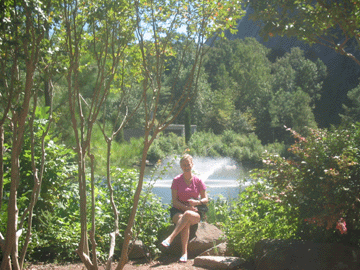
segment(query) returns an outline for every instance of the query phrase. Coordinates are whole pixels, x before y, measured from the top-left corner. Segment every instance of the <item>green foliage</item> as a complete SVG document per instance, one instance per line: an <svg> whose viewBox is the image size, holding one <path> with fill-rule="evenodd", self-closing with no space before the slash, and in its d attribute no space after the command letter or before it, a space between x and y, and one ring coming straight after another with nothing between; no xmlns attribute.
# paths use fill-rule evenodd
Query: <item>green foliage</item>
<svg viewBox="0 0 360 270"><path fill-rule="evenodd" d="M71 182L67 182L66 185L62 186L61 190L57 190L56 198L47 201L52 204L52 209L42 210L37 218L38 220L33 228L32 240L29 247L28 255L28 259L32 261L60 261L58 262L74 261L78 259L78 256L75 251L78 246L80 238L80 227L78 203L79 199L78 190L78 184L75 181Z"/></svg>
<svg viewBox="0 0 360 270"><path fill-rule="evenodd" d="M144 189L141 196L133 230L133 237L141 240L147 247L152 255L160 252L155 245L157 241L158 232L168 225L168 212L161 204L161 200L155 195L148 190ZM124 233L133 204L133 199L135 192L139 175L137 170L131 169L118 169L113 170L112 177L112 184L114 191L114 197L119 213L120 244L116 244L116 253L120 254ZM100 251L99 252L101 258L106 260L109 247L109 239L108 235L113 229L113 217L107 187L103 180L99 180L97 187L96 217L97 229L96 236Z"/></svg>
<svg viewBox="0 0 360 270"><path fill-rule="evenodd" d="M208 116L204 118L202 125L206 124L205 129L211 128L214 133L219 134L224 130L230 128L237 131L252 131L256 122L258 126L268 121L264 121L266 105L270 96L271 78L271 64L267 57L268 49L252 38L248 38L244 40L223 41L221 40L215 42L214 46L210 50L204 65L208 76L208 80L212 88L211 99L207 102L210 109Z"/></svg>
<svg viewBox="0 0 360 270"><path fill-rule="evenodd" d="M322 83L326 75L326 68L323 62L319 60L313 62L305 58L304 53L300 48L293 48L290 53L286 53L283 57L277 59L272 66L273 79L272 88L273 94L269 101L268 106L272 127L281 127L286 126L291 128L306 135L306 127L313 128L318 127L313 112L315 101L319 99L322 89ZM280 133L277 137L278 140L289 141L288 137L286 133Z"/></svg>
<svg viewBox="0 0 360 270"><path fill-rule="evenodd" d="M143 144L143 138L131 138L130 141L125 141L119 142L116 140L112 140L111 150L111 154L110 158L111 166L129 168L139 163L141 159ZM96 167L96 171L98 175L106 175L107 147L102 133L99 128L95 127L93 132L92 139L92 152L95 157Z"/></svg>
<svg viewBox="0 0 360 270"><path fill-rule="evenodd" d="M360 189L359 175L360 141L360 126L356 124L344 129L322 130L310 130L308 137L303 137L293 130L289 129L296 141L290 148L293 158L284 159L276 155L271 155L263 162L268 165L259 172L258 176L267 180L275 195L273 199L280 201L283 206L291 206L299 209L299 212L293 212L293 216L299 218L301 228L298 233L302 238L326 241L341 241L346 240L354 244L360 244L359 236L351 238L359 228L360 212L358 196ZM345 231L340 230L341 219L345 220L349 235L349 239L341 236Z"/></svg>
<svg viewBox="0 0 360 270"><path fill-rule="evenodd" d="M287 206L281 205L274 201L266 199L262 194L264 193L268 196L271 196L272 192L265 182L259 182L248 187L241 193L239 199L231 205L232 209L229 216L229 220L225 225L225 229L229 247L237 254L246 259L252 258L253 254L253 250L255 243L262 239L286 239L294 237L297 230L297 219L292 216L299 210L291 205Z"/></svg>
<svg viewBox="0 0 360 270"><path fill-rule="evenodd" d="M58 193L67 183L67 179L73 176L76 171L74 161L74 152L63 144L59 143L57 138L53 137L52 138L53 130L45 137L45 151L46 153L44 171L42 186L39 198L40 204L34 209L35 215L39 213L40 210L51 210L52 201L56 198ZM25 136L21 155L20 156L21 164L20 171L21 181L18 190L18 197L19 199L18 206L21 212L27 207L30 199L30 195L34 184L33 172L31 163L30 136ZM10 171L11 163L9 152L6 152L4 159L4 172L5 183L4 187L5 197L7 197L10 187ZM34 121L35 141L40 141L44 129L48 123L48 120L39 118ZM41 156L41 145L36 143L35 142L34 149L35 160L39 161ZM40 170L40 163L36 161L37 169ZM40 109L37 114L40 118ZM7 143L5 147L10 147ZM10 135L5 134L6 137Z"/></svg>
<svg viewBox="0 0 360 270"><path fill-rule="evenodd" d="M230 216L230 210L231 201L227 201L223 196L219 196L216 200L211 200L208 204L208 208L209 210L206 215L206 221L211 224L214 224L222 228L227 221L228 223L228 220Z"/></svg>
<svg viewBox="0 0 360 270"><path fill-rule="evenodd" d="M190 150L193 155L203 156L218 157L216 156L230 157L239 163L244 162L251 162L256 163L260 161L260 158L264 149L260 141L254 133L246 134L238 134L231 130L227 130L221 135L215 135L211 133L200 132L196 132L192 137L189 143Z"/></svg>
<svg viewBox="0 0 360 270"><path fill-rule="evenodd" d="M56 200L52 201L53 206L51 211L43 211L38 223L34 227L33 239L29 249L29 259L37 261L57 261L61 262L77 260L78 256L75 252L78 246L80 237L80 221L78 205L79 198L78 185L75 181L63 187ZM158 248L154 245L158 242L158 232L168 226L168 211L162 206L159 198L148 191L144 190L141 196L138 212L133 230L133 237L141 240L147 247L149 252L153 255L159 252ZM115 203L119 212L119 221L120 237L117 242L115 250L115 256L119 256L121 249L123 238L123 233L127 225L128 218L133 204L133 197L135 192L137 181L139 176L137 171L133 169L114 169L112 175L112 184L114 191L114 195ZM96 203L95 207L96 219L96 233L95 237L98 245L98 251L99 259L103 261L107 259L110 241L109 233L113 231L114 227L114 217L109 199L109 195L107 185L103 179L98 179L95 189ZM92 209L88 209L90 214Z"/></svg>
<svg viewBox="0 0 360 270"><path fill-rule="evenodd" d="M326 67L320 60L312 61L305 58L304 53L300 48L294 48L288 53L272 62L270 60L270 51L253 38L247 38L243 40L224 41L220 40L215 42L204 63L207 79L211 87L209 96L206 100L208 106L198 124L201 130L211 130L216 134L220 134L229 129L243 133L254 131L263 143L274 142L274 128L287 126L302 132L304 126L313 127L317 126L313 112L315 101L319 99L322 89L322 83L326 75ZM286 133L276 132L277 141L287 141L288 137Z"/></svg>
<svg viewBox="0 0 360 270"><path fill-rule="evenodd" d="M277 59L273 65L272 70L274 77L273 90L275 93L281 89L287 92L296 92L299 88L310 96L310 107L313 107L315 101L319 99L322 91L323 80L326 77L327 69L324 63L320 60L312 61L305 58L304 53L300 48L296 47L291 49L291 53L287 53L282 57Z"/></svg>
<svg viewBox="0 0 360 270"><path fill-rule="evenodd" d="M341 115L343 123L347 124L351 124L356 122L360 122L360 83L357 87L349 91L347 95L349 100L349 104L345 105L343 105L345 111L344 115Z"/></svg>
<svg viewBox="0 0 360 270"><path fill-rule="evenodd" d="M359 64L359 60L352 54L346 51L347 42L354 38L359 42L359 36L360 20L358 14L360 10L360 3L356 1L331 1L291 0L287 1L279 0L270 1L260 0L251 1L251 7L255 10L251 18L262 22L260 34L267 40L275 35L284 36L293 36L310 44L317 43L324 44L339 53L347 56L351 58ZM339 43L333 40L343 40Z"/></svg>
<svg viewBox="0 0 360 270"><path fill-rule="evenodd" d="M271 125L274 127L291 127L301 133L306 134L307 128L316 128L317 124L315 120L315 117L311 109L310 104L311 100L308 94L304 92L300 88L292 93L284 91L281 89L275 93L272 99L269 104L269 111L271 118Z"/></svg>
<svg viewBox="0 0 360 270"><path fill-rule="evenodd" d="M235 113L235 102L233 96L233 90L226 88L228 89L214 90L213 93L211 108L208 117L205 118L205 126L209 128L216 134L221 134L225 130L231 128L232 124L232 118Z"/></svg>
<svg viewBox="0 0 360 270"><path fill-rule="evenodd" d="M159 160L171 155L183 153L186 147L184 139L184 137L180 137L175 134L175 133L170 132L167 134L160 134L157 139L153 143L150 148L148 152L147 158L150 162L155 163Z"/></svg>

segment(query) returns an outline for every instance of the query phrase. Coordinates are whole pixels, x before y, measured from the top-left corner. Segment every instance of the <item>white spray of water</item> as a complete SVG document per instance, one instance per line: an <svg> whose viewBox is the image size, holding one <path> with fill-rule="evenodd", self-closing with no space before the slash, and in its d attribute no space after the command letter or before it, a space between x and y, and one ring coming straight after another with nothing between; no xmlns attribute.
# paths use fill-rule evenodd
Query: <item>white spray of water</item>
<svg viewBox="0 0 360 270"><path fill-rule="evenodd" d="M247 178L247 171L243 169L241 165L236 164L231 158L216 158L194 157L193 163L194 163L193 171L198 177L204 181L207 187L207 191L209 196L214 199L215 198L221 196L228 199L237 197L239 193L247 184L239 184L239 179ZM157 171L160 171L165 168L167 169L166 173L162 175L160 180L157 180L152 189L153 193L161 197L163 203L167 204L171 203L171 192L170 188L174 177L177 175L182 173L179 163L179 159L175 160L172 168L168 168L168 163L173 159L168 159L163 161Z"/></svg>
<svg viewBox="0 0 360 270"><path fill-rule="evenodd" d="M239 185L237 180L241 178L243 172L242 168L229 158L216 158L194 157L193 162L194 164L193 171L199 178L203 180L208 187L238 187ZM172 179L178 174L182 173L178 160L176 160L172 168L168 169L167 173L162 177L164 179L159 180L155 183L154 187L171 187ZM164 160L160 166L159 171L169 162L169 160Z"/></svg>

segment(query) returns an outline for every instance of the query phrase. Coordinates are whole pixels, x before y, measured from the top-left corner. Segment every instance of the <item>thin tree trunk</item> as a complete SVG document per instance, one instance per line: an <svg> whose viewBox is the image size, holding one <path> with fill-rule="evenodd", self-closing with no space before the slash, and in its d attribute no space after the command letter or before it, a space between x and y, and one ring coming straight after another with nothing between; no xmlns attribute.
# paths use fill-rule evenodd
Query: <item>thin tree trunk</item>
<svg viewBox="0 0 360 270"><path fill-rule="evenodd" d="M37 105L37 94L34 97L34 108L32 113L32 117L30 121L31 143L31 157L33 174L34 180L34 184L31 198L29 207L25 210L20 224L19 228L22 229L25 219L28 218L28 223L26 236L23 247L21 251L20 260L19 259L20 264L20 268L22 269L25 261L25 257L27 250L31 237L32 228L33 212L35 206L38 200L40 194L44 172L45 164L45 139L50 129L52 121L51 113L50 111L49 121L46 128L41 137L41 149L40 170L37 169L35 157L35 142L34 133L33 122L35 118L35 113Z"/></svg>
<svg viewBox="0 0 360 270"><path fill-rule="evenodd" d="M98 269L97 259L96 250L97 244L95 238L96 228L95 217L96 219L95 212L95 172L94 155L90 153L90 148L89 151L88 156L90 157L91 175L91 207L92 205L91 212L91 222L92 226L90 232L90 239L92 246L92 253L93 269Z"/></svg>
<svg viewBox="0 0 360 270"><path fill-rule="evenodd" d="M17 255L13 253L16 248L16 237L18 217L17 196L17 192L18 184L20 179L19 170L19 157L21 145L16 137L16 134L14 134L14 142L12 150L11 159L11 178L10 193L8 205L8 216L7 229L5 241L5 249L3 253L3 258L2 263L0 269L5 269L3 270L11 269L11 257L9 256ZM17 258L16 256L12 258L14 266L14 270L18 270L19 266L17 262ZM14 131L16 133L16 127Z"/></svg>
<svg viewBox="0 0 360 270"><path fill-rule="evenodd" d="M24 98L21 111L13 113L13 117L12 121L13 125L13 142L11 156L11 179L10 194L8 206L8 218L5 248L3 259L0 269L7 269L11 263L10 255L11 253L14 270L21 270L18 261L17 246L18 244L16 236L17 232L18 212L17 201L17 191L20 181L20 166L19 157L22 149L23 139L25 132L25 124L28 113L31 96L31 92L33 81L34 68L31 62L27 64L26 80L24 94Z"/></svg>
<svg viewBox="0 0 360 270"><path fill-rule="evenodd" d="M3 196L3 185L4 173L3 169L4 169L3 165L4 153L4 131L3 126L0 126L0 211L1 211Z"/></svg>
<svg viewBox="0 0 360 270"><path fill-rule="evenodd" d="M140 198L141 191L142 191L144 175L145 171L146 163L146 159L149 147L152 143L148 141L149 130L146 130L144 145L140 170L139 182L138 183L134 196L133 208L132 208L128 222L127 227L124 234L124 241L122 247L121 257L117 267L116 266L116 270L122 270L128 261L128 250L130 241L132 237L132 228L134 224L135 219L138 205Z"/></svg>
<svg viewBox="0 0 360 270"><path fill-rule="evenodd" d="M118 224L119 220L119 213L116 206L114 199L114 191L111 182L110 164L111 151L112 139L108 139L107 142L107 183L110 195L110 201L114 215L114 230L110 235L111 240L110 243L109 255L107 260L106 269L107 270L111 270L111 266L113 259L116 241L116 238L119 234L119 228Z"/></svg>

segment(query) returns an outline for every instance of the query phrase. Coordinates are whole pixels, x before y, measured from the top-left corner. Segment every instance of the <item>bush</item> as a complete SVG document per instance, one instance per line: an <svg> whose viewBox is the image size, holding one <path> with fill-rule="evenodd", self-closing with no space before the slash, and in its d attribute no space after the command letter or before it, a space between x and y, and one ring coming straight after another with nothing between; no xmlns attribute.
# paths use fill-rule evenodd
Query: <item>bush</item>
<svg viewBox="0 0 360 270"><path fill-rule="evenodd" d="M44 139L44 145L46 154L45 159L44 173L40 192L37 203L34 208L32 223L32 237L29 245L27 254L29 258L40 256L45 259L49 259L51 251L45 250L39 253L42 246L47 245L49 231L53 231L53 238L58 238L51 241L59 245L57 252L61 257L63 250L70 250L67 244L71 245L73 243L62 242L61 237L67 238L67 234L71 234L77 231L75 227L70 231L63 231L60 227L52 226L58 219L60 223L62 216L56 217L59 205L61 205L61 212L76 213L76 209L64 207L68 205L67 199L61 197L68 192L73 175L76 174L75 154L73 150L60 143L57 139L53 137L55 131L52 127L48 134ZM25 136L20 157L20 179L17 196L17 204L19 211L19 222L29 204L34 184L33 168L31 162L31 136ZM0 232L6 232L7 216L7 205L9 197L11 180L10 181L11 166L10 151L6 151L4 158L4 198L0 215ZM37 117L34 121L34 134L35 142L39 142L48 123L46 119L42 119L45 108L35 112ZM37 168L40 172L41 143L35 143L34 148L34 156ZM28 226L28 218L24 216L24 222L22 227L23 231L19 239L19 250L22 249ZM42 221L47 218L49 212L53 218L49 222L51 227L45 228L42 225ZM70 254L69 259L73 259L75 254ZM5 147L11 149L10 145L6 144ZM10 137L7 131L5 137Z"/></svg>
<svg viewBox="0 0 360 270"><path fill-rule="evenodd" d="M239 163L247 162L254 163L260 163L260 158L264 149L264 147L261 142L254 133L244 134L239 134L231 130L227 130L221 135L215 135L212 133L201 132L197 132L192 136L190 141L189 146L193 155L213 157L229 157L233 159Z"/></svg>
<svg viewBox="0 0 360 270"><path fill-rule="evenodd" d="M180 137L178 136L174 133L171 132L167 134L159 134L158 137L153 143L150 148L148 152L147 158L150 162L155 163L159 160L171 155L176 154L180 154L184 151L186 147L184 139L184 137Z"/></svg>
<svg viewBox="0 0 360 270"><path fill-rule="evenodd" d="M208 204L209 211L207 212L206 217L206 221L209 223L222 227L227 223L230 216L230 202L225 199L224 197L220 196L215 200L210 200Z"/></svg>
<svg viewBox="0 0 360 270"><path fill-rule="evenodd" d="M253 250L256 242L262 239L272 238L273 239L288 239L294 237L297 230L297 221L292 212L296 212L299 210L291 206L286 207L274 201L268 199L260 193L264 193L271 197L271 191L265 183L258 183L248 187L240 194L239 199L232 204L232 209L229 216L229 221L225 225L225 229L229 247L237 254L246 259L251 259L253 256Z"/></svg>
<svg viewBox="0 0 360 270"><path fill-rule="evenodd" d="M356 245L360 245L360 239L357 232L360 228L360 203L359 199L360 187L360 169L359 165L360 153L359 149L360 141L360 124L343 129L323 130L319 129L309 130L309 135L305 138L293 130L289 129L296 141L290 148L292 158L285 159L275 155L271 155L263 161L267 168L259 172L258 176L268 181L275 194L274 198L286 206L290 205L299 209L299 213L294 211L293 216L299 218L300 223L298 235L305 239L333 242L346 241ZM350 236L344 237L346 232Z"/></svg>
<svg viewBox="0 0 360 270"><path fill-rule="evenodd" d="M66 184L57 195L58 199L56 201L52 201L53 206L51 210L47 209L42 211L38 218L38 222L34 225L33 229L32 240L29 245L28 259L32 261L43 261L41 262L52 261L71 262L79 259L75 251L77 249L80 239L80 223L78 201L79 203L78 186L76 182Z"/></svg>
<svg viewBox="0 0 360 270"><path fill-rule="evenodd" d="M117 167L131 168L131 167L140 162L142 156L143 142L143 138L131 138L129 142L127 141L123 141L119 142L115 140L112 141L111 147L111 154L110 161L112 166ZM107 149L107 144L104 139L103 134L96 125L92 134L92 148L91 150L95 157L95 162L96 170L97 174L102 175L106 175ZM110 132L107 133L110 134Z"/></svg>
<svg viewBox="0 0 360 270"><path fill-rule="evenodd" d="M190 154L199 156L208 157L213 157L220 156L220 155L216 150L214 146L218 144L220 145L221 144L220 140L220 136L214 134L214 133L201 132L197 132L192 135L188 145L191 151Z"/></svg>
<svg viewBox="0 0 360 270"><path fill-rule="evenodd" d="M80 234L80 227L78 187L77 183L67 184L59 196L58 200L54 203L53 210L44 212L41 217L40 222L34 229L33 240L29 249L29 256L30 260L41 261L73 261L78 259L78 255L74 252L79 244ZM155 194L142 192L141 197L133 231L133 237L140 239L149 248L149 252L154 255L160 251L156 247L158 232L168 225L168 210L162 207L160 199ZM138 179L138 171L133 169L115 169L112 174L113 181L114 197L119 213L119 222L120 238L117 238L117 242L115 250L115 256L120 256L124 232L127 225L128 220L133 203L133 199ZM110 240L109 233L114 230L114 217L110 202L107 186L103 179L98 179L95 190L96 202L95 208L96 216L96 237L98 257L101 261L105 261L108 255ZM91 213L90 207L88 213Z"/></svg>

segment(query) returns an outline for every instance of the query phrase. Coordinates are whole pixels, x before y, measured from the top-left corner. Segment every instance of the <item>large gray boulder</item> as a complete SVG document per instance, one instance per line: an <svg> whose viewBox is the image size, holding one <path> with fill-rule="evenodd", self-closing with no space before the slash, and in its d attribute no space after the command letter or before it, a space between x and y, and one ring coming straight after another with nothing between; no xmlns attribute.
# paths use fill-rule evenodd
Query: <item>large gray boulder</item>
<svg viewBox="0 0 360 270"><path fill-rule="evenodd" d="M338 270L342 269L351 270L356 270L360 269L360 250L352 247L346 246L342 244L320 243L315 243L310 241L290 240L263 240L256 243L254 251L255 259L255 269L264 270L288 270L297 269L316 270Z"/></svg>
<svg viewBox="0 0 360 270"><path fill-rule="evenodd" d="M189 257L195 257L207 250L225 241L223 232L218 228L214 225L203 222L198 224L191 227L190 232L190 237L188 247L188 253ZM172 243L170 247L165 251L172 254L181 255L181 239L179 234ZM174 229L176 225L171 225L164 234L161 239L165 239Z"/></svg>

